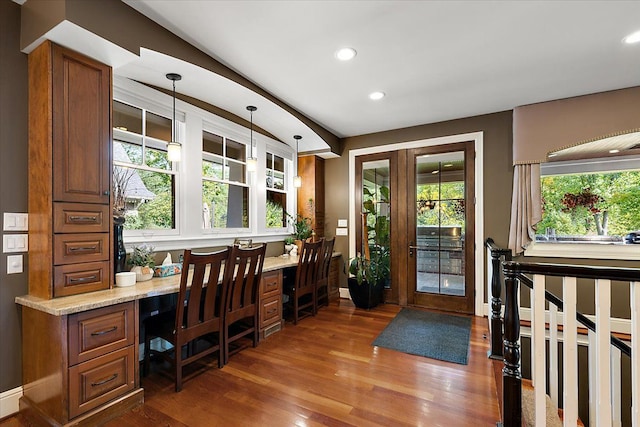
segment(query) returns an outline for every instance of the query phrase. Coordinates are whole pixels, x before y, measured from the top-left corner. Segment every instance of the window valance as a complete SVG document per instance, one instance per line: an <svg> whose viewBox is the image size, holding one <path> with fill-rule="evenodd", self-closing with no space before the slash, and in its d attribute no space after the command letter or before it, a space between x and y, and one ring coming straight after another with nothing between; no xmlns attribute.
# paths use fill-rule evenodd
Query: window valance
<svg viewBox="0 0 640 427"><path fill-rule="evenodd" d="M515 107L513 117L513 164L528 164L546 162L548 153L604 138L640 130L640 86L517 107Z"/></svg>

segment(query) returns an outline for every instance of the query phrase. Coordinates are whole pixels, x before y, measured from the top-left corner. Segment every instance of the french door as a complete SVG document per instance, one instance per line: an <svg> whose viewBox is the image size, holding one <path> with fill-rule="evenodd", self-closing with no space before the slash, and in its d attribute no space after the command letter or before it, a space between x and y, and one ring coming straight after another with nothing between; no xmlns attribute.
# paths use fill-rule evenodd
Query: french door
<svg viewBox="0 0 640 427"><path fill-rule="evenodd" d="M388 253L390 257L390 279L385 290L385 302L419 306L441 310L468 313L474 313L475 262L474 257L475 228L474 207L475 170L473 141L456 143L357 156L355 160L355 174L356 240L357 248L363 248L362 231L363 220L369 223L369 230L373 229L372 216L362 215L367 206L375 206L377 214L387 216L389 223Z"/></svg>
<svg viewBox="0 0 640 427"><path fill-rule="evenodd" d="M409 242L407 262L408 296L408 304L441 310L468 313L474 313L474 275L474 151L472 142L463 142L408 150L407 161L407 229Z"/></svg>

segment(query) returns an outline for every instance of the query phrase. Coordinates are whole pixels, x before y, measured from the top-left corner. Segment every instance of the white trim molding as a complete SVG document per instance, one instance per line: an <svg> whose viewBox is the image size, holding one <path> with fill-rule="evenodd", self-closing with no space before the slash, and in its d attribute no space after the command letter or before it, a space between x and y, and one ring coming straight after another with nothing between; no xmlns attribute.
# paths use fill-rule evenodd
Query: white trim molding
<svg viewBox="0 0 640 427"><path fill-rule="evenodd" d="M19 411L19 400L23 394L23 388L24 387L20 386L13 389L5 391L0 394L0 419L13 415Z"/></svg>

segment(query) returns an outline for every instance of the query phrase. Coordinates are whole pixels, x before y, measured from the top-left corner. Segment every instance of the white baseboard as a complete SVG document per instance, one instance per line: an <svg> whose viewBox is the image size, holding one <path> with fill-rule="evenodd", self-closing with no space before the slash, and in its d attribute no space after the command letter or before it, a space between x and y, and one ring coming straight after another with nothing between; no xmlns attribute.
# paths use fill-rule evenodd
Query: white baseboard
<svg viewBox="0 0 640 427"><path fill-rule="evenodd" d="M340 298L350 299L350 296L348 288L339 288Z"/></svg>
<svg viewBox="0 0 640 427"><path fill-rule="evenodd" d="M19 387L0 393L0 419L7 417L19 411L19 400L23 393L23 389L21 385Z"/></svg>

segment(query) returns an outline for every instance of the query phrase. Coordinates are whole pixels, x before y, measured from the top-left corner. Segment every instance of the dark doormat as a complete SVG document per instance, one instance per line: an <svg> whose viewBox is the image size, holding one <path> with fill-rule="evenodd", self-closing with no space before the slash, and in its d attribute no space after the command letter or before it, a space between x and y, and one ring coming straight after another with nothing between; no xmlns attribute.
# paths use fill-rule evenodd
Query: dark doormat
<svg viewBox="0 0 640 427"><path fill-rule="evenodd" d="M415 355L466 365L468 354L471 324L471 318L467 317L403 308L375 340L371 345L383 347Z"/></svg>

